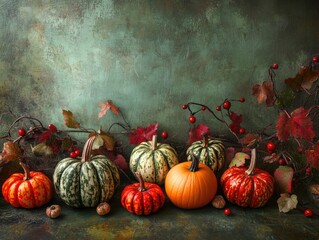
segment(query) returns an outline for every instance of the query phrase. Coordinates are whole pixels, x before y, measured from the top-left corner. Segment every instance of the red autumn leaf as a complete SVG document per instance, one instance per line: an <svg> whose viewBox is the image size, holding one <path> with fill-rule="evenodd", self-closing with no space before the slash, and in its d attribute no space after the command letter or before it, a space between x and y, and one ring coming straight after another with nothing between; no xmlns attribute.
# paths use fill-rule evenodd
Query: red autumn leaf
<svg viewBox="0 0 319 240"><path fill-rule="evenodd" d="M312 70L311 66L302 66L299 71L296 75L295 77L285 79L285 83L291 88L296 91L299 91L303 89L311 89L312 86L314 82L318 80L319 76L319 72L315 71Z"/></svg>
<svg viewBox="0 0 319 240"><path fill-rule="evenodd" d="M209 127L203 124L200 124L195 127L196 128L191 128L189 132L189 136L188 140L189 144L191 144L196 141L202 140L203 139L203 135L207 134L210 135L210 131Z"/></svg>
<svg viewBox="0 0 319 240"><path fill-rule="evenodd" d="M250 133L246 134L243 138L240 139L240 143L248 146L252 146L254 143L260 139L260 135L252 133Z"/></svg>
<svg viewBox="0 0 319 240"><path fill-rule="evenodd" d="M294 171L293 168L292 168L288 166L280 166L274 171L275 185L276 188L279 193L291 193L292 191L292 183Z"/></svg>
<svg viewBox="0 0 319 240"><path fill-rule="evenodd" d="M127 164L126 160L123 155L119 154L117 154L114 159L111 159L115 165L119 167L120 169L125 170L128 168L128 164Z"/></svg>
<svg viewBox="0 0 319 240"><path fill-rule="evenodd" d="M107 112L109 110L110 110L116 115L120 114L119 113L119 108L115 105L113 104L112 100L108 100L105 102L100 102L99 104L101 109L98 115L98 117L99 119L104 116Z"/></svg>
<svg viewBox="0 0 319 240"><path fill-rule="evenodd" d="M256 96L257 98L258 103L260 104L265 102L267 107L273 106L275 102L275 96L273 86L273 82L268 80L263 82L262 85L257 84L253 85L252 92L252 94Z"/></svg>
<svg viewBox="0 0 319 240"><path fill-rule="evenodd" d="M300 107L296 109L291 113L291 116L288 116L285 112L281 112L278 118L277 124L276 126L277 132L277 136L280 141L284 141L291 137L312 141L315 135L315 133L313 129L313 124L312 119L307 116L309 111L303 108L304 107Z"/></svg>
<svg viewBox="0 0 319 240"><path fill-rule="evenodd" d="M307 161L310 165L312 167L318 170L319 170L319 142L317 142L314 147L313 149L307 150L306 149L305 154Z"/></svg>
<svg viewBox="0 0 319 240"><path fill-rule="evenodd" d="M232 123L230 124L230 128L233 132L238 133L239 133L241 127L240 125L242 121L242 115L238 115L234 112L231 112L230 116L228 117L231 119Z"/></svg>
<svg viewBox="0 0 319 240"><path fill-rule="evenodd" d="M80 123L78 123L75 117L71 111L67 110L63 110L63 113L64 123L67 127L72 128L80 128Z"/></svg>
<svg viewBox="0 0 319 240"><path fill-rule="evenodd" d="M39 143L45 142L47 140L51 137L52 133L49 129L48 131L45 131L40 135L36 137Z"/></svg>
<svg viewBox="0 0 319 240"><path fill-rule="evenodd" d="M131 134L129 136L129 142L132 144L138 145L143 142L152 140L153 135L157 135L158 122L157 124L157 122L153 124L151 124L145 128L140 127L136 129L133 129Z"/></svg>

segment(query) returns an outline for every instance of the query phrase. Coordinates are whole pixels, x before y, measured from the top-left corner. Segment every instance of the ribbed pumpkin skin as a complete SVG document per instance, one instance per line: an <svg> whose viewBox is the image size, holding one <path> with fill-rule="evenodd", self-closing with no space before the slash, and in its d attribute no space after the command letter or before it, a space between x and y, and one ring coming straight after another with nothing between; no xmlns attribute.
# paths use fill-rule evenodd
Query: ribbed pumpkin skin
<svg viewBox="0 0 319 240"><path fill-rule="evenodd" d="M157 143L155 151L152 148L152 144L151 140L146 142L143 142L139 145L133 149L130 158L130 168L133 173L138 172L142 175L142 177L146 182L155 183L160 185L164 184L165 179L167 174L170 169L179 163L177 154L175 150L170 145L166 144Z"/></svg>
<svg viewBox="0 0 319 240"><path fill-rule="evenodd" d="M273 193L274 187L274 180L272 176L267 172L257 168L255 168L253 174L251 175L246 174L247 167L231 167L224 172L220 180L221 185L225 196L230 202L238 205L242 207L246 207L257 208L264 206L269 200Z"/></svg>
<svg viewBox="0 0 319 240"><path fill-rule="evenodd" d="M165 196L163 192L160 187L156 184L144 182L146 190L141 192L139 190L140 184L136 183L126 186L123 190L121 196L121 203L123 207L127 209L130 213L138 215L147 215L152 214L156 212L163 207L165 200Z"/></svg>
<svg viewBox="0 0 319 240"><path fill-rule="evenodd" d="M166 177L165 184L165 190L168 197L172 203L176 206L180 208L189 209L193 209L202 207L208 204L213 199L216 194L217 190L217 181L216 177L214 173L209 167L204 164L200 163L197 171L192 173L189 169L192 163L193 162L184 162L177 165L170 170Z"/></svg>
<svg viewBox="0 0 319 240"><path fill-rule="evenodd" d="M25 175L21 173L16 173L11 175L4 183L2 187L2 192L4 199L14 207L30 208L34 208L42 206L47 203L52 199L53 193L53 185L51 181L47 176L40 172L30 171L30 179L24 180Z"/></svg>
<svg viewBox="0 0 319 240"><path fill-rule="evenodd" d="M190 155L192 154L198 158L200 162L206 165L212 169L215 172L221 169L224 164L225 158L225 148L222 142L218 140L214 139L209 139L206 146L205 147L205 143L203 140L194 142L191 145L187 150L187 160L191 162L191 157Z"/></svg>
<svg viewBox="0 0 319 240"><path fill-rule="evenodd" d="M100 203L109 200L113 195L117 186L120 184L120 176L117 168L112 161L103 155L99 155L91 157L90 161L82 162L80 158L66 158L60 161L56 167L53 176L54 186L58 195L68 205L74 207L95 207Z"/></svg>

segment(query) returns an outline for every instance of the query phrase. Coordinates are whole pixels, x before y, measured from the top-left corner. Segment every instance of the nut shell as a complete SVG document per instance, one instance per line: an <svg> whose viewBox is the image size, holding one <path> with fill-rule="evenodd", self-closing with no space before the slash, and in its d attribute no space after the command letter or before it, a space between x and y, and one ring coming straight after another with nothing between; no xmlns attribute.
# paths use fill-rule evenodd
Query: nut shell
<svg viewBox="0 0 319 240"><path fill-rule="evenodd" d="M58 205L52 205L46 208L46 214L48 217L53 219L59 217L61 213L61 207Z"/></svg>
<svg viewBox="0 0 319 240"><path fill-rule="evenodd" d="M226 202L223 196L221 195L216 195L212 201L212 206L219 209L224 208L226 204Z"/></svg>
<svg viewBox="0 0 319 240"><path fill-rule="evenodd" d="M110 212L111 208L111 207L107 202L104 202L100 203L96 208L96 212L99 213L97 214L101 216L106 215Z"/></svg>

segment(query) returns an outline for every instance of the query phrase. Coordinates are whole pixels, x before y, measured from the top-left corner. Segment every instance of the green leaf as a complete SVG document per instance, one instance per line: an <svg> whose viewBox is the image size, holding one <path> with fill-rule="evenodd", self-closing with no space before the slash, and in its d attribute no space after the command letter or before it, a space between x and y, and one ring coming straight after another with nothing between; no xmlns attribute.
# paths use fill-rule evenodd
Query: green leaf
<svg viewBox="0 0 319 240"><path fill-rule="evenodd" d="M53 155L53 151L52 148L44 143L39 143L41 144L38 144L34 147L31 146L32 152L37 156L49 156Z"/></svg>
<svg viewBox="0 0 319 240"><path fill-rule="evenodd" d="M234 166L239 167L244 165L246 160L246 159L250 159L250 156L248 154L241 152L237 152L229 165L229 167L233 167Z"/></svg>

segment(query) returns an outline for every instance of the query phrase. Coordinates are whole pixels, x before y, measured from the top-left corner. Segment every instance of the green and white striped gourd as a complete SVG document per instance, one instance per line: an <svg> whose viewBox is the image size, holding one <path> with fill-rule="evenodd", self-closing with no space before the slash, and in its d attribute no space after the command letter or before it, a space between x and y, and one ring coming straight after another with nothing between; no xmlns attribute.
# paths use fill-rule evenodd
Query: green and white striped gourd
<svg viewBox="0 0 319 240"><path fill-rule="evenodd" d="M113 195L117 186L120 184L120 177L118 169L113 162L103 155L91 156L92 147L95 139L95 135L87 140L83 149L82 158L65 158L58 163L53 174L53 180L55 189L60 198L68 205L74 207L94 207L101 203L109 200Z"/></svg>
<svg viewBox="0 0 319 240"><path fill-rule="evenodd" d="M224 164L225 160L225 148L223 144L220 140L214 139L209 139L207 135L205 135L203 139L204 140L193 142L186 152L188 161L192 161L192 157L191 156L192 154L199 159L200 162L203 163L208 166L215 172L216 172L221 169Z"/></svg>
<svg viewBox="0 0 319 240"><path fill-rule="evenodd" d="M133 149L130 158L130 169L134 175L136 171L140 173L145 182L155 183L159 185L164 184L165 179L168 172L171 168L179 163L177 153L174 148L169 145L170 144L157 143L157 137L158 136L154 135L152 141L143 142L137 146Z"/></svg>

